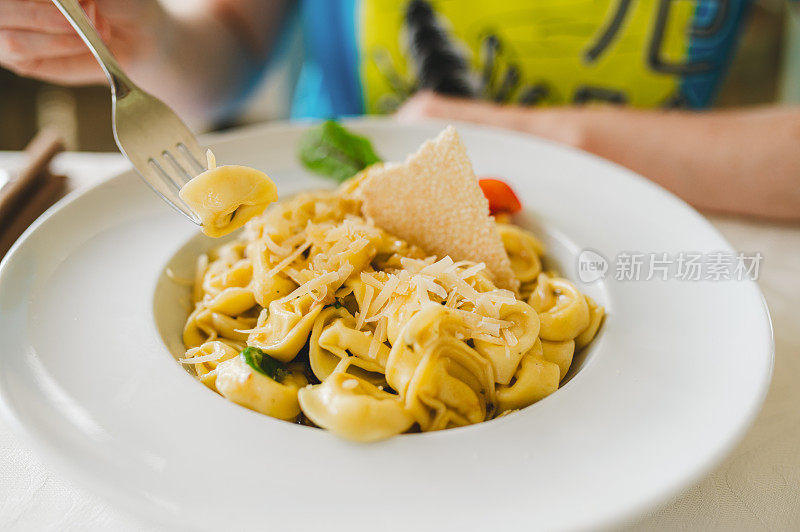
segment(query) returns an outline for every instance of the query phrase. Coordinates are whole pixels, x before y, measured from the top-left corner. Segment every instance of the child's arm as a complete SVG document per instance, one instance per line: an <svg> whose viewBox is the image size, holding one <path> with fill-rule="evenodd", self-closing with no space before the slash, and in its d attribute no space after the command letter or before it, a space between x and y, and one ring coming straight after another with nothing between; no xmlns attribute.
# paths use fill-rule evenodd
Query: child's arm
<svg viewBox="0 0 800 532"><path fill-rule="evenodd" d="M599 155L623 165L655 181L700 209L707 211L800 222L800 108L777 106L738 110L705 112L644 110L616 107L579 107L533 109L446 98L422 93L407 103L398 114L401 119L420 117L450 118L515 129L568 144Z"/></svg>

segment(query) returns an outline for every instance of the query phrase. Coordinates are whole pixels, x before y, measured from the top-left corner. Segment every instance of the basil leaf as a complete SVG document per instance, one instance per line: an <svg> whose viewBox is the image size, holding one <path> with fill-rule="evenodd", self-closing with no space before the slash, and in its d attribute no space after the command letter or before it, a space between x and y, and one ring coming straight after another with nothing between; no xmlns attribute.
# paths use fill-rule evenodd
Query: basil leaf
<svg viewBox="0 0 800 532"><path fill-rule="evenodd" d="M350 132L337 122L329 120L306 131L300 139L299 156L303 164L310 170L341 182L351 177L368 166L381 161L368 139Z"/></svg>
<svg viewBox="0 0 800 532"><path fill-rule="evenodd" d="M254 370L280 383L289 373L282 362L273 358L259 349L252 347L246 347L240 353L246 363Z"/></svg>

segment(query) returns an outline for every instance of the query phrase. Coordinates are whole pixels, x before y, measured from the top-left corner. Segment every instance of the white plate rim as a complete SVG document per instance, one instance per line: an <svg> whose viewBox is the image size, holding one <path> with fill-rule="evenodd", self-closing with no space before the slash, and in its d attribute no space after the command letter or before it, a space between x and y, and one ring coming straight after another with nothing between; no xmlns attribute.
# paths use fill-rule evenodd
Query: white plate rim
<svg viewBox="0 0 800 532"><path fill-rule="evenodd" d="M683 488L697 481L720 463L741 439L759 412L768 391L774 365L774 336L768 307L760 290L755 282L749 282L758 293L769 330L769 357L762 378L761 394L753 399L750 410L743 414L737 427L731 432L726 444L719 447L715 455L708 458L704 465L671 486L665 486L659 493L619 512L608 524L620 523L640 514L646 509L653 507L679 492ZM134 509L123 488L117 487L107 491L108 484L98 476L93 475L77 467L59 453L55 446L37 439L35 431L31 431L9 406L8 390L0 385L0 412L18 436L50 463L96 493L102 492L104 497L130 512ZM71 192L51 207L28 228L12 247L0 263L0 287L10 263L27 240L44 223L55 216L75 200L112 181L122 179L132 171L128 170L105 177L90 187ZM680 204L686 212L715 233L719 240L728 243L720 232L684 201L644 178L619 165L588 153L542 139L536 138L538 142L577 153L581 157L593 159L607 166L613 166L628 176L660 191L672 201ZM296 130L298 123L275 123L244 128L232 132L203 136L203 142L210 144L220 141L231 142L267 131ZM427 120L425 124L454 124L459 127L493 132L510 137L529 138L526 134L485 126L478 126L452 121ZM384 123L387 119L369 117L345 121L354 124Z"/></svg>

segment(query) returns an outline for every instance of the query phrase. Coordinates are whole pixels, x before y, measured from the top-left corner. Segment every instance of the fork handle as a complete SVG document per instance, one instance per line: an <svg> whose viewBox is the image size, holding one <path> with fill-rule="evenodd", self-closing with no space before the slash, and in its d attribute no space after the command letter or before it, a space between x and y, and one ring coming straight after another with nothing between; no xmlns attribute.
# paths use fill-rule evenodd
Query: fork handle
<svg viewBox="0 0 800 532"><path fill-rule="evenodd" d="M112 92L117 98L123 98L135 86L122 69L118 62L102 40L88 17L77 0L51 0L67 19L89 48L101 66L110 84Z"/></svg>

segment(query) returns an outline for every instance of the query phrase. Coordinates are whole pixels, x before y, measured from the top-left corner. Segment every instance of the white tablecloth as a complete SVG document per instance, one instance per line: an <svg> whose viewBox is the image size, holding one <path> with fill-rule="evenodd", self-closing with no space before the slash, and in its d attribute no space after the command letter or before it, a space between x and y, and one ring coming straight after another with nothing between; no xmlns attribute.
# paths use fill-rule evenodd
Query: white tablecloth
<svg viewBox="0 0 800 532"><path fill-rule="evenodd" d="M748 252L761 251L764 257L760 282L772 315L776 345L776 358L774 378L764 407L753 426L732 454L708 476L664 505L630 524L630 529L777 530L800 530L800 227L728 220L712 217L711 221L737 249ZM152 530L135 516L119 513L93 494L83 491L44 464L0 420L0 531L54 530L107 531ZM74 187L86 186L127 166L120 156L115 154L66 154L58 156L54 169L70 176ZM0 152L0 168L14 167L21 160L18 153Z"/></svg>

